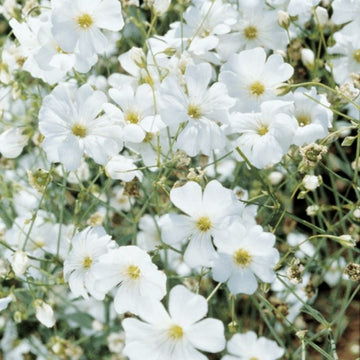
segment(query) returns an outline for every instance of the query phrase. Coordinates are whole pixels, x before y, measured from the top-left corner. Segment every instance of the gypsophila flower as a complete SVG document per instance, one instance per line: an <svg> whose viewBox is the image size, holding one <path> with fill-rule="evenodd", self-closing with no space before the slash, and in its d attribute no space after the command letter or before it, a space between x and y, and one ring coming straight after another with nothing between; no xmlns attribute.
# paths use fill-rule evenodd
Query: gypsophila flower
<svg viewBox="0 0 360 360"><path fill-rule="evenodd" d="M90 228L92 227L87 227L86 229L76 234L72 241L72 248L64 263L64 275L65 281L69 282L69 286L72 292L76 296L83 296L84 298L88 298L88 292L96 295L96 292L94 288L95 278L95 274L94 265L99 262L100 256L108 252L110 248L115 246L110 236L106 234L104 229L100 227Z"/></svg>
<svg viewBox="0 0 360 360"><path fill-rule="evenodd" d="M125 331L125 346L124 353L128 356L130 360L141 360L145 357L150 360L160 359L175 360L194 359L205 360L206 356L200 353L199 350L214 353L221 351L225 348L224 327L221 321L216 319L208 318L203 319L208 311L208 306L204 297L195 294L191 292L183 286L179 285L173 288L169 295L169 312L168 314L161 303L150 304L150 306L144 306L141 312L140 316L144 321L132 318L125 319L122 323Z"/></svg>

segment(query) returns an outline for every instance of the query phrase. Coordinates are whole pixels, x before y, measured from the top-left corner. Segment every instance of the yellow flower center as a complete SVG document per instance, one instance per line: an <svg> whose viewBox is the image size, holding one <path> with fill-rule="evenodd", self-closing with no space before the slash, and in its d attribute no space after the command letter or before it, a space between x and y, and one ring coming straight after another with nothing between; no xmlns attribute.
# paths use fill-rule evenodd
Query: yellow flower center
<svg viewBox="0 0 360 360"><path fill-rule="evenodd" d="M138 266L134 265L130 265L127 269L127 275L133 280L139 279L141 272Z"/></svg>
<svg viewBox="0 0 360 360"><path fill-rule="evenodd" d="M168 331L168 334L170 338L174 340L178 340L182 338L184 334L182 327L181 327L178 325L172 325Z"/></svg>
<svg viewBox="0 0 360 360"><path fill-rule="evenodd" d="M303 114L302 114L298 116L297 115L297 120L300 127L303 127L311 123L311 117L307 115Z"/></svg>
<svg viewBox="0 0 360 360"><path fill-rule="evenodd" d="M264 136L267 132L268 134L268 126L266 125L262 125L257 129L257 133L262 136Z"/></svg>
<svg viewBox="0 0 360 360"><path fill-rule="evenodd" d="M80 124L74 124L72 128L72 133L76 136L82 138L84 138L86 136L87 132L86 127Z"/></svg>
<svg viewBox="0 0 360 360"><path fill-rule="evenodd" d="M256 357L252 357L248 360L260 360Z"/></svg>
<svg viewBox="0 0 360 360"><path fill-rule="evenodd" d="M83 261L83 266L85 269L89 269L93 261L89 256L86 256Z"/></svg>
<svg viewBox="0 0 360 360"><path fill-rule="evenodd" d="M210 219L208 217L204 216L205 217L200 217L197 222L196 225L201 232L205 232L209 230L210 230L212 224L211 223Z"/></svg>
<svg viewBox="0 0 360 360"><path fill-rule="evenodd" d="M258 35L258 31L256 27L250 25L244 29L244 34L247 39L251 40L255 39Z"/></svg>
<svg viewBox="0 0 360 360"><path fill-rule="evenodd" d="M263 94L265 91L265 87L261 82L257 81L250 85L250 91L252 94L253 95L259 96Z"/></svg>
<svg viewBox="0 0 360 360"><path fill-rule="evenodd" d="M148 143L152 141L154 137L154 134L149 132L147 132L143 141L143 142Z"/></svg>
<svg viewBox="0 0 360 360"><path fill-rule="evenodd" d="M233 259L236 265L243 267L246 267L251 261L252 257L248 251L240 248L240 249L236 251L233 257Z"/></svg>
<svg viewBox="0 0 360 360"><path fill-rule="evenodd" d="M356 62L360 63L360 49L359 49L355 51L353 55L354 58Z"/></svg>
<svg viewBox="0 0 360 360"><path fill-rule="evenodd" d="M195 105L191 104L190 104L188 108L188 114L191 118L195 119L199 119L201 116L201 111L199 107Z"/></svg>
<svg viewBox="0 0 360 360"><path fill-rule="evenodd" d="M139 117L138 113L135 112L135 111L131 111L127 113L125 117L126 122L133 124L137 124L139 121Z"/></svg>
<svg viewBox="0 0 360 360"><path fill-rule="evenodd" d="M92 17L88 14L83 14L77 18L77 22L79 26L83 29L87 29L90 28L93 23L93 21Z"/></svg>

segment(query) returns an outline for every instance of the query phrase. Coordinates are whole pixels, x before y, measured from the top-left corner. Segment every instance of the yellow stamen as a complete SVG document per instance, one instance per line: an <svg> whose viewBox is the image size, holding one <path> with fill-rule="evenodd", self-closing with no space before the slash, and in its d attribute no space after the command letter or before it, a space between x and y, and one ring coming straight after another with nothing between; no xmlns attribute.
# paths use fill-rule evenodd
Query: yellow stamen
<svg viewBox="0 0 360 360"><path fill-rule="evenodd" d="M236 265L243 267L244 267L248 266L251 261L252 257L248 251L240 248L240 249L236 251L233 257L233 259Z"/></svg>
<svg viewBox="0 0 360 360"><path fill-rule="evenodd" d="M125 120L129 123L133 124L137 124L139 121L139 116L136 112L132 111L131 111L127 113L125 117Z"/></svg>
<svg viewBox="0 0 360 360"><path fill-rule="evenodd" d="M266 125L262 125L257 129L257 133L262 136L264 136L267 132L268 134L268 127Z"/></svg>
<svg viewBox="0 0 360 360"><path fill-rule="evenodd" d="M83 261L83 267L86 269L90 268L91 265L93 260L88 256L86 256Z"/></svg>
<svg viewBox="0 0 360 360"><path fill-rule="evenodd" d="M358 50L354 52L353 56L356 62L360 63L360 49L358 49Z"/></svg>
<svg viewBox="0 0 360 360"><path fill-rule="evenodd" d="M76 136L81 137L79 138L84 138L86 136L87 132L86 127L80 124L74 124L72 128L72 133Z"/></svg>
<svg viewBox="0 0 360 360"><path fill-rule="evenodd" d="M188 114L191 118L195 119L199 119L201 116L201 111L199 107L195 105L191 104L190 104L188 108Z"/></svg>
<svg viewBox="0 0 360 360"><path fill-rule="evenodd" d="M302 115L297 116L297 119L299 126L303 127L311 123L311 117L307 115L302 114Z"/></svg>
<svg viewBox="0 0 360 360"><path fill-rule="evenodd" d="M250 85L250 90L252 94L258 96L262 95L265 91L265 87L261 82L257 81Z"/></svg>
<svg viewBox="0 0 360 360"><path fill-rule="evenodd" d="M172 325L168 331L168 336L174 340L178 340L182 338L184 334L182 327L181 327L178 325Z"/></svg>
<svg viewBox="0 0 360 360"><path fill-rule="evenodd" d="M255 39L258 35L258 31L256 27L250 25L244 29L244 34L247 39L251 40Z"/></svg>
<svg viewBox="0 0 360 360"><path fill-rule="evenodd" d="M77 22L79 26L83 29L87 29L90 28L93 23L93 21L92 17L88 14L83 14L77 18Z"/></svg>
<svg viewBox="0 0 360 360"><path fill-rule="evenodd" d="M210 219L208 217L204 216L199 218L196 224L199 230L203 232L210 230L212 224L211 223Z"/></svg>
<svg viewBox="0 0 360 360"><path fill-rule="evenodd" d="M138 266L134 265L130 265L127 269L127 275L133 280L135 280L139 278L141 273L141 271Z"/></svg>

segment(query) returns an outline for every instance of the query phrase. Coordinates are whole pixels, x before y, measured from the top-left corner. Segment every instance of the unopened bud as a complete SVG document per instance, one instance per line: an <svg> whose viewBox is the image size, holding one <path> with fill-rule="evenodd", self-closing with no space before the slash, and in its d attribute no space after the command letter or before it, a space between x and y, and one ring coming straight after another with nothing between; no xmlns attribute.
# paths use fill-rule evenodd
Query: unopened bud
<svg viewBox="0 0 360 360"><path fill-rule="evenodd" d="M301 52L301 58L303 65L308 69L313 71L314 65L315 56L313 51L309 49L302 49Z"/></svg>
<svg viewBox="0 0 360 360"><path fill-rule="evenodd" d="M15 275L20 276L24 274L29 264L29 260L27 255L25 252L18 250L13 254L11 265L15 274Z"/></svg>
<svg viewBox="0 0 360 360"><path fill-rule="evenodd" d="M324 7L318 6L315 10L316 17L319 25L321 27L327 26L326 25L329 19L328 13L326 9Z"/></svg>
<svg viewBox="0 0 360 360"><path fill-rule="evenodd" d="M289 14L284 11L280 10L278 12L278 22L281 27L285 29L289 29L288 28L290 24L290 18Z"/></svg>

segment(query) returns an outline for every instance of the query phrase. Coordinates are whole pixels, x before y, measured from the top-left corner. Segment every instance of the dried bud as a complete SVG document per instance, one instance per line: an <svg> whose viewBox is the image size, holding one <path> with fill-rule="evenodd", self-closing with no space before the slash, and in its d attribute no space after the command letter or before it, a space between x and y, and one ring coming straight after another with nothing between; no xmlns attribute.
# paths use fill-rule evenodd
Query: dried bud
<svg viewBox="0 0 360 360"><path fill-rule="evenodd" d="M349 276L350 280L355 281L359 281L360 279L360 264L353 263L349 263L346 267L344 271L345 274Z"/></svg>
<svg viewBox="0 0 360 360"><path fill-rule="evenodd" d="M304 270L304 266L301 263L299 259L295 258L292 261L292 262L286 273L286 274L288 278L292 284L296 285L302 282L302 274Z"/></svg>
<svg viewBox="0 0 360 360"><path fill-rule="evenodd" d="M27 172L29 184L36 190L41 193L43 192L48 184L52 179L52 178L49 172L40 168L33 172L29 170Z"/></svg>

